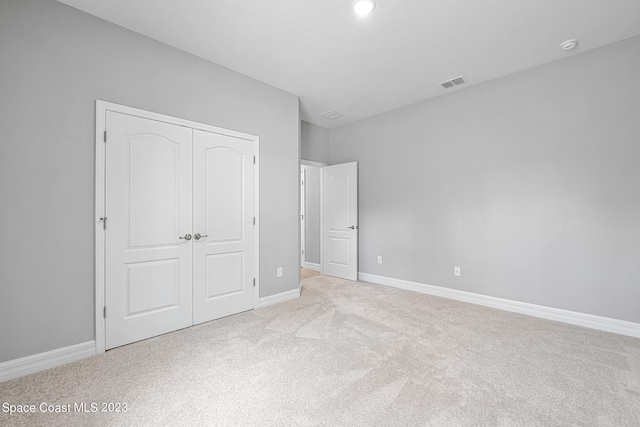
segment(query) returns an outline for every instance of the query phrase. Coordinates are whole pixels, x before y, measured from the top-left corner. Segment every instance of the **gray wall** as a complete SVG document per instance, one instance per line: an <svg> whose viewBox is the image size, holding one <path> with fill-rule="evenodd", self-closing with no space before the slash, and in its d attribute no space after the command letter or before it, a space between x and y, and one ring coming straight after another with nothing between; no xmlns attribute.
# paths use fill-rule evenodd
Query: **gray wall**
<svg viewBox="0 0 640 427"><path fill-rule="evenodd" d="M301 158L307 160L323 163L328 163L329 157L329 130L307 122L301 121Z"/></svg>
<svg viewBox="0 0 640 427"><path fill-rule="evenodd" d="M360 219L360 271L369 273L640 323L640 79L640 36L463 90L331 130L330 137L330 165L355 160L359 161ZM462 277L453 277L453 266L462 266ZM384 265L376 264L376 255L383 255Z"/></svg>
<svg viewBox="0 0 640 427"><path fill-rule="evenodd" d="M299 273L299 233L296 227L299 198L299 109L297 97L53 1L3 0L0 4L0 183L0 322L0 362L94 339L94 156L95 100L100 99L260 136L261 297L297 288ZM276 267L283 267L284 277L276 279Z"/></svg>
<svg viewBox="0 0 640 427"><path fill-rule="evenodd" d="M302 168L306 171L305 194L305 262L317 264L320 264L320 235L321 231L320 192L321 168L313 166L303 165Z"/></svg>

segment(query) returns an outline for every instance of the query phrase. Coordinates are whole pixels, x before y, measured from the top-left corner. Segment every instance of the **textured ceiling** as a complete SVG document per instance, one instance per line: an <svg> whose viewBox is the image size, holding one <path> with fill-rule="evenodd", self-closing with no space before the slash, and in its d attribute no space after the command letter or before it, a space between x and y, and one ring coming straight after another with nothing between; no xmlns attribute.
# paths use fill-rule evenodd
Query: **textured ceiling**
<svg viewBox="0 0 640 427"><path fill-rule="evenodd" d="M640 0L377 0L377 7L370 16L363 18L352 13L351 0L64 0L59 1L299 96L303 120L330 128L516 72L640 34ZM469 82L459 87L444 90L438 83L464 74ZM560 42L576 37L581 41L576 49L567 53L559 48ZM333 122L320 116L331 109L347 115Z"/></svg>

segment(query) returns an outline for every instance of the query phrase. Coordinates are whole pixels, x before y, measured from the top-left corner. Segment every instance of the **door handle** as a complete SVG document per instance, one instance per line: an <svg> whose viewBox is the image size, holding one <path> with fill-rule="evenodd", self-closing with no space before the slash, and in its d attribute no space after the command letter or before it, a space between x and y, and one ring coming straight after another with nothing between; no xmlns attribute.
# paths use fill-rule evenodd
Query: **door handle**
<svg viewBox="0 0 640 427"><path fill-rule="evenodd" d="M194 239L197 240L198 240L202 238L208 237L208 235L201 235L198 233L197 232L194 236Z"/></svg>
<svg viewBox="0 0 640 427"><path fill-rule="evenodd" d="M192 237L191 234L187 234L183 237L179 237L179 239L183 239L187 241L191 240Z"/></svg>
<svg viewBox="0 0 640 427"><path fill-rule="evenodd" d="M346 228L350 229L355 230L353 229L358 229L358 226L356 226L352 225L352 226Z"/></svg>

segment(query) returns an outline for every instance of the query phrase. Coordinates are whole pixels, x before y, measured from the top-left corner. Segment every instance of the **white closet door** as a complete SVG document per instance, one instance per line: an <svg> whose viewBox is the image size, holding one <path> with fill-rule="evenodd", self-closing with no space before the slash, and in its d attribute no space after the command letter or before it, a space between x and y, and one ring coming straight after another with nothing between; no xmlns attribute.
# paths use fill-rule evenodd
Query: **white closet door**
<svg viewBox="0 0 640 427"><path fill-rule="evenodd" d="M253 161L254 145L252 141L204 131L194 130L193 180L194 184L193 212L194 252L193 268L194 324L200 323L248 310L253 309L254 264L253 199L254 165Z"/></svg>
<svg viewBox="0 0 640 427"><path fill-rule="evenodd" d="M106 125L108 140L106 148L106 215L107 219L105 280L107 314L106 319L106 349L112 348L192 325L192 241L179 238L192 233L192 129L114 112L106 112Z"/></svg>

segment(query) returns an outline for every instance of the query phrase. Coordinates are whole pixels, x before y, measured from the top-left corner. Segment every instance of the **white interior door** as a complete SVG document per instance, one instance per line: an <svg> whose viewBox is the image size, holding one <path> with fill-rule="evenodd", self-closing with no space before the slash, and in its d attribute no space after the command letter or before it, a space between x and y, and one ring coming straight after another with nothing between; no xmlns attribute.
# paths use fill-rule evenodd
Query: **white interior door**
<svg viewBox="0 0 640 427"><path fill-rule="evenodd" d="M353 162L324 167L322 171L322 200L323 222L322 236L323 242L323 253L321 266L322 274L343 278L356 281L358 268L358 195L357 162Z"/></svg>
<svg viewBox="0 0 640 427"><path fill-rule="evenodd" d="M193 171L194 187L193 210L194 231L193 249L194 253L193 268L194 279L193 290L194 300L193 323L197 324L248 310L253 308L254 282L254 142L216 133L194 130L194 156Z"/></svg>
<svg viewBox="0 0 640 427"><path fill-rule="evenodd" d="M106 229L105 294L107 311L106 322L106 349L112 348L192 325L192 241L181 237L192 234L192 129L110 111L106 115L106 127L109 138L106 148L106 178L105 193L107 225Z"/></svg>

